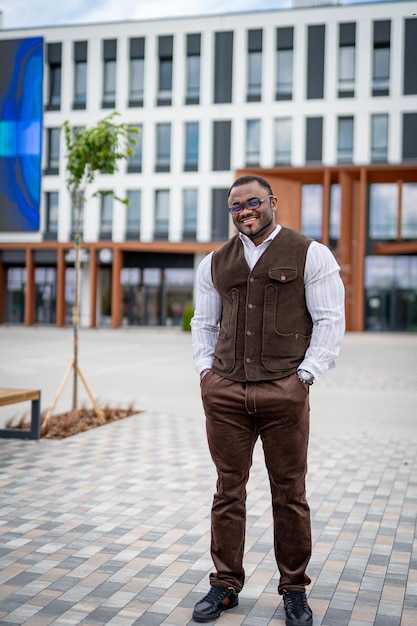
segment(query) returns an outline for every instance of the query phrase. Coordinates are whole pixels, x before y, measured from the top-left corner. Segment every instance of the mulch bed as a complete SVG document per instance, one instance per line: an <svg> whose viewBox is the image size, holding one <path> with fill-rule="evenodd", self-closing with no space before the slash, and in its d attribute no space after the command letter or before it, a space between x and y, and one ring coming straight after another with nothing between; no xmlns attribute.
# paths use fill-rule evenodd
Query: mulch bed
<svg viewBox="0 0 417 626"><path fill-rule="evenodd" d="M95 413L94 409L83 407L77 410L71 411L64 413L52 415L49 420L46 426L42 425L48 410L43 411L41 415L41 438L54 439L62 439L114 422L124 419L132 415L138 414L140 411L130 404L127 408L113 407L108 406L100 407L104 414L104 423L101 424ZM30 424L26 416L17 419L13 418L6 423L6 428L30 429Z"/></svg>

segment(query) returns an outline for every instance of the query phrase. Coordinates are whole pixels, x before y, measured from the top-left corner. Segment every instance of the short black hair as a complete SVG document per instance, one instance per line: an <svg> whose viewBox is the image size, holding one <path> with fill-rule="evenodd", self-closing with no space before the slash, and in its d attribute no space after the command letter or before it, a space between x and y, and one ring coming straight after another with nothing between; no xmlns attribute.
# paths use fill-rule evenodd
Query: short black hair
<svg viewBox="0 0 417 626"><path fill-rule="evenodd" d="M227 197L229 197L232 189L239 186L248 184L252 182L257 182L268 191L268 195L274 195L271 187L268 181L261 177L256 175L245 175L235 180L231 186L228 191Z"/></svg>

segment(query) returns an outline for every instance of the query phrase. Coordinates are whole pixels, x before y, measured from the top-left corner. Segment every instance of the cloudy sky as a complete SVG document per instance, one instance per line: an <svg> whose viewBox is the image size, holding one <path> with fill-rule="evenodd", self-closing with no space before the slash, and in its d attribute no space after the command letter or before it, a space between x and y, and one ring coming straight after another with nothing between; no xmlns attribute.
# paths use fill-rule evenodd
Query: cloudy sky
<svg viewBox="0 0 417 626"><path fill-rule="evenodd" d="M100 22L134 19L145 19L159 17L195 15L202 15L214 13L234 12L280 8L287 8L291 6L293 0L134 0L72 0L68 2L57 0L0 0L0 10L3 14L3 28L17 28L39 26L77 23ZM361 0L343 0L344 5Z"/></svg>

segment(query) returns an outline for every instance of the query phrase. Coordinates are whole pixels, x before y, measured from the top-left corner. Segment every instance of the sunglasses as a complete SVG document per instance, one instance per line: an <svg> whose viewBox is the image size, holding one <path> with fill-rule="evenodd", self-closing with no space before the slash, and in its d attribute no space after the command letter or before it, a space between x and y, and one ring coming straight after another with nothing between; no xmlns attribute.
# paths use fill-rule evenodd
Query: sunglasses
<svg viewBox="0 0 417 626"><path fill-rule="evenodd" d="M254 198L244 203L240 204L233 205L227 208L232 215L236 215L242 212L244 208L251 209L258 209L264 201L270 198L275 196L269 195L262 199Z"/></svg>

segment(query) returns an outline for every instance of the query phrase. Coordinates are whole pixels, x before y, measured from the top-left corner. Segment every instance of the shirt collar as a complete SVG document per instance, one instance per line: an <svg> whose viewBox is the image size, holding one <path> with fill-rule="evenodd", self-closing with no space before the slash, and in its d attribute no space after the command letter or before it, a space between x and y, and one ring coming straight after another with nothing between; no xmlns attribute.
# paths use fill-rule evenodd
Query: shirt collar
<svg viewBox="0 0 417 626"><path fill-rule="evenodd" d="M265 240L259 245L263 246L266 242L269 242L273 240L278 234L281 229L281 225L277 224L275 228ZM249 237L244 234L240 232L239 231L239 236L242 241L243 244L247 246L248 245L255 247L255 245Z"/></svg>

